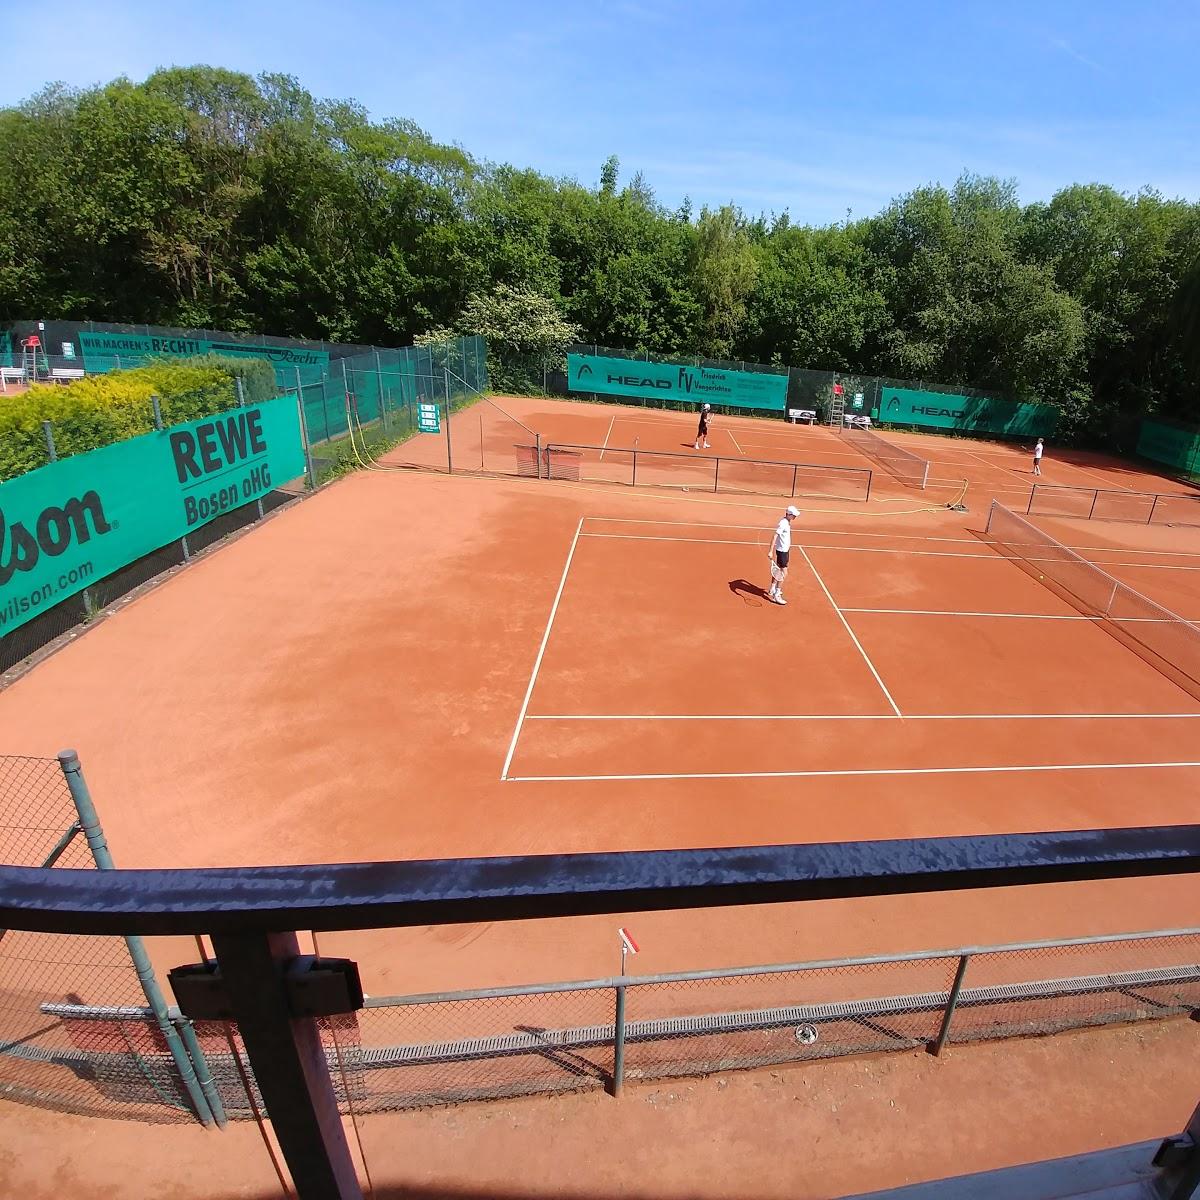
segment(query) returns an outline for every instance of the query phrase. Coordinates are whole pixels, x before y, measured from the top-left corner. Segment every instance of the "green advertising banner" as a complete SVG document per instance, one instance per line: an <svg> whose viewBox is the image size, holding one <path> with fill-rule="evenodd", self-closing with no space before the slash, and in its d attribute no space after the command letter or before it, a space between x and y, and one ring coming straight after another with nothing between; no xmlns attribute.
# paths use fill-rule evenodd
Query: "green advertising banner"
<svg viewBox="0 0 1200 1200"><path fill-rule="evenodd" d="M225 513L255 500L305 471L297 405L294 395L183 424L58 461L0 485L0 637L60 601Z"/></svg>
<svg viewBox="0 0 1200 1200"><path fill-rule="evenodd" d="M568 390L634 397L655 396L696 404L708 403L721 406L782 410L786 407L788 376L667 363L568 353Z"/></svg>
<svg viewBox="0 0 1200 1200"><path fill-rule="evenodd" d="M880 390L878 419L883 422L1026 437L1048 437L1054 433L1059 411L1051 405L1028 403L985 397L923 391L884 386Z"/></svg>
<svg viewBox="0 0 1200 1200"><path fill-rule="evenodd" d="M159 356L188 357L210 353L267 359L275 368L277 384L295 387L297 367L303 383L316 380L328 369L330 357L327 351L302 347L261 346L243 343L177 336L130 334L107 332L81 332L77 334L84 370L94 373L141 365L147 358Z"/></svg>
<svg viewBox="0 0 1200 1200"><path fill-rule="evenodd" d="M1200 474L1200 430L1177 427L1145 418L1141 423L1136 451L1138 455L1170 466L1184 472Z"/></svg>

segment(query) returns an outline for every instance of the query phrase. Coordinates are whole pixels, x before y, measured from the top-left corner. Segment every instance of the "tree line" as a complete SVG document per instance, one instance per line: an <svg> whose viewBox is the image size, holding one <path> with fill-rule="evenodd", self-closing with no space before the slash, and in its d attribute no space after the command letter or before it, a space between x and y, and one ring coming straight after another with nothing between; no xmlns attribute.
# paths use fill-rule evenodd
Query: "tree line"
<svg viewBox="0 0 1200 1200"><path fill-rule="evenodd" d="M0 117L0 320L54 317L249 331L381 345L404 345L431 331L489 332L469 327L529 306L530 320L608 346L960 384L1061 407L1060 429L1081 440L1105 437L1119 420L1151 411L1195 422L1200 411L1200 206L1146 190L1131 196L1097 182L1067 186L1047 202L1021 205L1014 182L966 175L951 186L919 186L874 216L819 227L794 223L789 216L661 204L641 173L623 182L616 156L603 163L595 186L476 158L458 146L440 144L409 120L373 121L356 102L317 100L292 77L196 67L160 70L140 84L125 79L79 91L53 85ZM491 338L528 350L509 323Z"/></svg>

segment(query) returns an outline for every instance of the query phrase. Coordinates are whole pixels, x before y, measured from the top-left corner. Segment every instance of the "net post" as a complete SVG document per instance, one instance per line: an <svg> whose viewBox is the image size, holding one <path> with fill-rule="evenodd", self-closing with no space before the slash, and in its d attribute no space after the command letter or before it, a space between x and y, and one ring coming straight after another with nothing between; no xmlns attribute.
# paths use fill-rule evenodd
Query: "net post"
<svg viewBox="0 0 1200 1200"><path fill-rule="evenodd" d="M540 481L541 475L542 446L540 433L535 433L535 451L536 459L535 464L536 476Z"/></svg>
<svg viewBox="0 0 1200 1200"><path fill-rule="evenodd" d="M798 476L798 463L793 468L793 477L791 489L791 498L795 498Z"/></svg>
<svg viewBox="0 0 1200 1200"><path fill-rule="evenodd" d="M718 490L719 472L721 461L720 456L717 456L715 463L713 491L715 495Z"/></svg>
<svg viewBox="0 0 1200 1200"><path fill-rule="evenodd" d="M168 1009L142 938L137 935L126 935L124 940L140 985L159 1031L170 1053L196 1116L207 1127L226 1125L225 1113L203 1055L194 1064L169 1016ZM56 756L75 807L80 827L86 839L96 870L114 870L114 863L76 751L64 750ZM210 1086L203 1089L198 1073Z"/></svg>
<svg viewBox="0 0 1200 1200"><path fill-rule="evenodd" d="M632 452L632 471L631 486L636 487L637 462L638 452L635 446Z"/></svg>
<svg viewBox="0 0 1200 1200"><path fill-rule="evenodd" d="M1099 493L1099 489L1093 489L1093 495L1088 517L1089 521L1092 519L1098 498Z"/></svg>
<svg viewBox="0 0 1200 1200"><path fill-rule="evenodd" d="M867 478L866 493L864 498L864 502L869 502L872 484L873 482L873 471L869 470L867 472Z"/></svg>
<svg viewBox="0 0 1200 1200"><path fill-rule="evenodd" d="M938 1056L944 1047L949 1035L953 1018L956 1008L970 958L968 954L960 955L955 977L947 1001L939 1034L934 1044L928 1049L933 1056Z"/></svg>
<svg viewBox="0 0 1200 1200"><path fill-rule="evenodd" d="M1033 504L1039 484L1038 486L1035 482L1032 486L1026 509L1026 515L1031 515Z"/></svg>
<svg viewBox="0 0 1200 1200"><path fill-rule="evenodd" d="M1151 507L1148 515L1146 524L1149 525L1153 522L1153 518L1157 505L1158 500L1161 496L1159 494L1155 494L1153 498Z"/></svg>

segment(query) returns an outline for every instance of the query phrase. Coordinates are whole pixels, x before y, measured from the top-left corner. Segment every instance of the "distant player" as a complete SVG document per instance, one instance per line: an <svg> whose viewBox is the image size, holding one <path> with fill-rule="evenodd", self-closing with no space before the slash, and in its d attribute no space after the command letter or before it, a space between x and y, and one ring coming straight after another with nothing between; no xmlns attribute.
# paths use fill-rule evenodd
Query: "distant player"
<svg viewBox="0 0 1200 1200"><path fill-rule="evenodd" d="M796 506L789 506L776 526L770 555L772 581L767 597L776 604L783 605L787 603L782 593L782 586L787 576L791 546L791 524L800 514Z"/></svg>
<svg viewBox="0 0 1200 1200"><path fill-rule="evenodd" d="M1039 436L1033 451L1033 473L1036 477L1041 475L1041 464L1044 450L1043 439Z"/></svg>
<svg viewBox="0 0 1200 1200"><path fill-rule="evenodd" d="M704 403L700 409L698 429L694 449L700 449L702 442L705 449L710 448L708 440L708 430L711 413L710 404Z"/></svg>

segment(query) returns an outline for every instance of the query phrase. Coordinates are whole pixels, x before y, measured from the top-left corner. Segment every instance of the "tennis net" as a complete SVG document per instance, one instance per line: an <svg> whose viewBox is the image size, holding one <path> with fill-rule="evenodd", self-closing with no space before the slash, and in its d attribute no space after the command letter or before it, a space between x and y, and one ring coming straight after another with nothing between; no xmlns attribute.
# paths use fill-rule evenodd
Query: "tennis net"
<svg viewBox="0 0 1200 1200"><path fill-rule="evenodd" d="M1200 628L1125 584L998 502L992 501L986 532L1002 552L1086 615L1099 618L1105 628L1129 648L1193 696L1200 700Z"/></svg>
<svg viewBox="0 0 1200 1200"><path fill-rule="evenodd" d="M844 427L841 432L843 438L865 455L878 463L904 483L917 488L925 489L929 471L929 462L910 451L894 444L869 429L860 427Z"/></svg>

